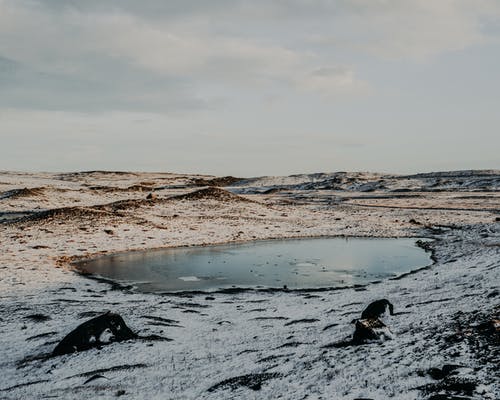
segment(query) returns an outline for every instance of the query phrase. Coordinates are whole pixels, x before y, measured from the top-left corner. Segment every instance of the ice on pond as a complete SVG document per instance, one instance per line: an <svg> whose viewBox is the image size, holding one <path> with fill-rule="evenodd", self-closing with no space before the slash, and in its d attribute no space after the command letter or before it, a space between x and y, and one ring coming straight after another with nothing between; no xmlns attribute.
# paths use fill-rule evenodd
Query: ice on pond
<svg viewBox="0 0 500 400"><path fill-rule="evenodd" d="M188 247L134 252L101 257L76 264L79 269L115 280L132 283L141 291L150 292L203 290L213 290L231 287L274 287L303 288L334 287L368 283L403 273L430 264L429 255L415 245L415 239L317 238L260 241L242 244L232 244L202 247Z"/></svg>
<svg viewBox="0 0 500 400"><path fill-rule="evenodd" d="M186 282L191 282L200 281L200 278L199 278L195 276L182 276L177 278L179 279Z"/></svg>

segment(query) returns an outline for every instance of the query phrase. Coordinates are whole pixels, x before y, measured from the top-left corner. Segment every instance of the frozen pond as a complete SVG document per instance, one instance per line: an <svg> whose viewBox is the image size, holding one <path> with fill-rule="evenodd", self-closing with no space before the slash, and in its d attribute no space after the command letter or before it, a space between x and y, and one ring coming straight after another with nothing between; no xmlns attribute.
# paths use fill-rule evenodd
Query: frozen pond
<svg viewBox="0 0 500 400"><path fill-rule="evenodd" d="M102 257L75 264L79 270L134 285L139 291L152 292L211 290L235 287L254 288L281 288L286 285L290 289L305 288L338 287L367 283L398 275L416 268L430 264L430 256L417 246L414 239L315 238L317 239L296 239L261 241L242 244L233 244L202 247L187 247L124 253L115 255Z"/></svg>

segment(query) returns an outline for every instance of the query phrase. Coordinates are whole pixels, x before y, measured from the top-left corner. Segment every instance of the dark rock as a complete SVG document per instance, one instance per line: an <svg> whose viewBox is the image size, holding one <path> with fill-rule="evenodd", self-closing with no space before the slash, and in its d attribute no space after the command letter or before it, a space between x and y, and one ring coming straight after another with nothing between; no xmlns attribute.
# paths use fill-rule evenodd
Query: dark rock
<svg viewBox="0 0 500 400"><path fill-rule="evenodd" d="M110 229L104 229L104 231L106 234L113 235L114 233L114 231Z"/></svg>
<svg viewBox="0 0 500 400"><path fill-rule="evenodd" d="M386 299L381 299L373 302L369 304L361 314L361 319L374 319L379 318L385 313L387 308L389 308L390 315L394 315L393 305Z"/></svg>
<svg viewBox="0 0 500 400"><path fill-rule="evenodd" d="M149 193L146 197L147 200L153 200L157 199L157 195L151 192L152 193Z"/></svg>
<svg viewBox="0 0 500 400"><path fill-rule="evenodd" d="M108 343L101 340L101 336L105 331L109 331L113 335L109 338L109 342L117 342L137 338L136 334L130 330L120 315L108 312L85 322L80 325L61 340L52 353L53 356L56 356L90 349Z"/></svg>

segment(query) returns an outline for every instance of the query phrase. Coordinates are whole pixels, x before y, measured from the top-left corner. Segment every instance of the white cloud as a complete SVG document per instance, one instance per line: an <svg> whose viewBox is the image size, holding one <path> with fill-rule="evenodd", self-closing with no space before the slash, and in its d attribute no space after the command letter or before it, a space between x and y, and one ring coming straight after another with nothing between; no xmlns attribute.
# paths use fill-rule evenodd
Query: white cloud
<svg viewBox="0 0 500 400"><path fill-rule="evenodd" d="M82 28L85 39L95 44L94 48L103 53L125 58L131 62L153 72L164 74L184 76L204 76L231 79L235 77L242 80L253 75L273 77L281 71L285 73L298 65L301 61L301 55L282 47L259 43L248 39L218 35L211 32L202 32L193 33L178 25L147 22L129 15L115 15L97 17L87 17L89 24L85 23Z"/></svg>
<svg viewBox="0 0 500 400"><path fill-rule="evenodd" d="M486 28L500 20L500 2L493 0L322 0L258 1L253 2L220 0L212 2L154 1L72 1L0 0L0 63L18 66L17 72L0 70L10 85L8 95L0 102L0 106L16 107L24 102L27 107L36 107L36 103L51 109L148 109L161 111L178 108L194 109L215 102L211 88L216 87L217 97L239 98L244 91L260 89L263 96L307 92L329 97L363 94L370 90L370 83L359 74L356 59L360 54L386 58L425 60L448 51L455 51L492 40L492 30Z"/></svg>
<svg viewBox="0 0 500 400"><path fill-rule="evenodd" d="M307 74L301 77L297 81L297 85L304 90L318 92L327 96L330 96L354 94L358 95L368 93L370 89L368 83L361 80L356 77L354 71L350 68L342 66L335 66L333 67L324 67L314 70Z"/></svg>
<svg viewBox="0 0 500 400"><path fill-rule="evenodd" d="M492 37L487 25L500 19L500 3L496 0L352 0L339 2L342 18L339 18L341 28L332 34L321 34L314 36L314 42L337 46L342 46L379 56L398 59L403 58L422 60L447 52L460 50L492 40L498 40L498 37Z"/></svg>
<svg viewBox="0 0 500 400"><path fill-rule="evenodd" d="M0 56L15 62L25 71L31 71L30 77L21 79L26 82L36 79L46 83L47 78L39 75L48 74L59 88L62 82L90 82L87 87L100 85L108 91L105 95L96 91L98 98L116 102L118 108L125 106L123 99L152 99L159 96L149 87L145 87L150 93L123 93L124 88L128 88L135 77L139 80L162 81L157 85L164 88L164 93L175 92L183 104L200 103L195 99L191 102L178 94L171 86L181 85L191 89L191 97L205 97L200 91L203 86L217 84L225 86L227 91L233 92L257 85L281 85L293 89L323 92L340 89L347 93L351 79L346 79L345 74L321 80L308 77L309 71L319 68L317 64L322 62L322 57L306 49L292 49L280 43L280 37L255 37L234 32L218 32L215 24L208 24L197 17L191 19L185 16L179 19L169 17L149 19L118 9L103 11L87 10L83 11L73 7L54 9L35 2L2 0L0 4ZM78 93L68 93L68 88L52 91L51 96L65 95L76 100L68 102L77 106L79 94L82 99L92 94L85 91ZM43 88L38 84L32 85L32 90L47 90L52 82ZM12 98L27 96L28 90L15 93ZM108 95L117 89L118 99ZM54 102L54 107L64 104L62 100ZM82 101L82 107L86 108L89 102ZM243 21L243 25L257 21Z"/></svg>

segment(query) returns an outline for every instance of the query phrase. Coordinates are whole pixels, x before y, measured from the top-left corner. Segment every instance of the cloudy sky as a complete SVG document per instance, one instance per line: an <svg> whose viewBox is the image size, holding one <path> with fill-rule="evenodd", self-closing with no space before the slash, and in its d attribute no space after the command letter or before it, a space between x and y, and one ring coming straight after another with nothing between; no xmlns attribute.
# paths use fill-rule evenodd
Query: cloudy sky
<svg viewBox="0 0 500 400"><path fill-rule="evenodd" d="M190 172L246 176L346 170L401 172L500 167L500 1L496 0L127 0L0 0L0 169L65 171L103 169Z"/></svg>

